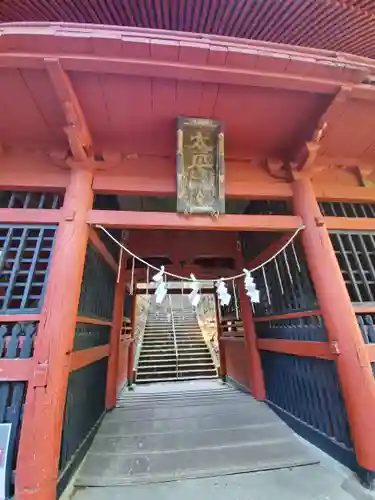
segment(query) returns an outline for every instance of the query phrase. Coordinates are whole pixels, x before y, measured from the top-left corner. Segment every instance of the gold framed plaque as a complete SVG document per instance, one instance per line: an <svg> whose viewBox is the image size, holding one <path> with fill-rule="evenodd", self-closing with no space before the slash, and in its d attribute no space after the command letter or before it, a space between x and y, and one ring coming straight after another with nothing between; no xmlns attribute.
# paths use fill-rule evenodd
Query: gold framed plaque
<svg viewBox="0 0 375 500"><path fill-rule="evenodd" d="M177 151L176 158L177 180L177 212L193 214L217 214L225 212L225 190L224 135L221 123L210 119L179 117L177 121Z"/></svg>

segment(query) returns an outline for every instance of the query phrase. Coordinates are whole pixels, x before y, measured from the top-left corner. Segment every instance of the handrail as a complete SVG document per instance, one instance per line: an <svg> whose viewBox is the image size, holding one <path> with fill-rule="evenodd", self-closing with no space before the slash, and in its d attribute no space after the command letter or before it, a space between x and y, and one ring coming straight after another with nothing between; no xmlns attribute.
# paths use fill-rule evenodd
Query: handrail
<svg viewBox="0 0 375 500"><path fill-rule="evenodd" d="M171 314L172 328L174 340L174 344L176 359L176 377L178 380L178 375L179 365L178 360L179 362L178 355L178 351L176 335L174 318L173 309L172 307L171 294L168 294L170 307Z"/></svg>

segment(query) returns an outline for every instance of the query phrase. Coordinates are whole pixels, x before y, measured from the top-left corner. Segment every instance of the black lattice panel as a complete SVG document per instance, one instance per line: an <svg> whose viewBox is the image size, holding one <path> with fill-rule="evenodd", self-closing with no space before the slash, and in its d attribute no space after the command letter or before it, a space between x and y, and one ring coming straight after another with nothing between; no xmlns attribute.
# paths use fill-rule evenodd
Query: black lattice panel
<svg viewBox="0 0 375 500"><path fill-rule="evenodd" d="M342 447L348 449L353 448L350 436L347 416L339 384L334 361L262 351L261 355L266 385L267 399L275 405L294 417L322 434Z"/></svg>
<svg viewBox="0 0 375 500"><path fill-rule="evenodd" d="M272 215L292 215L292 208L290 202L285 200L251 200L245 210L246 215L247 214Z"/></svg>
<svg viewBox="0 0 375 500"><path fill-rule="evenodd" d="M107 357L73 372L69 375L68 388L65 411L61 452L60 459L60 470L62 471L68 467L79 449L83 446L86 439L105 411L105 400L107 369Z"/></svg>
<svg viewBox="0 0 375 500"><path fill-rule="evenodd" d="M255 272L254 275L257 287L260 291L261 302L255 306L255 316L264 316L287 313L294 311L309 310L317 308L317 301L312 283L303 254L303 250L297 241L293 245L289 245L285 250L262 269Z"/></svg>
<svg viewBox="0 0 375 500"><path fill-rule="evenodd" d="M15 470L21 426L23 410L26 395L27 385L25 382L0 382L0 423L8 423L12 424L11 432L9 453L11 457L13 471ZM6 476L6 498L12 498L14 487L14 475L11 470L7 478Z"/></svg>
<svg viewBox="0 0 375 500"><path fill-rule="evenodd" d="M79 309L79 314L92 317L107 319L112 319L114 295L117 275L113 270L103 259L97 250L90 244L87 249L82 286L81 291Z"/></svg>
<svg viewBox="0 0 375 500"><path fill-rule="evenodd" d="M263 323L256 323L256 330L258 338L273 339L280 339L306 341L316 341L327 342L328 340L326 329L322 319L320 316L311 316L309 317L299 318L268 321Z"/></svg>
<svg viewBox="0 0 375 500"><path fill-rule="evenodd" d="M34 340L36 332L36 323L7 323L0 326L0 358L19 358L23 359L32 357Z"/></svg>
<svg viewBox="0 0 375 500"><path fill-rule="evenodd" d="M375 204L353 203L329 202L320 202L319 204L322 215L327 216L347 217L352 218L375 218Z"/></svg>
<svg viewBox="0 0 375 500"><path fill-rule="evenodd" d="M39 312L41 308L48 270L52 254L53 245L55 237L56 226L20 226L0 225L0 313L31 312Z"/></svg>
<svg viewBox="0 0 375 500"><path fill-rule="evenodd" d="M366 344L367 343L375 343L375 325L374 321L375 315L365 314L363 315L359 315L355 316L357 317L358 324L361 330L363 338Z"/></svg>
<svg viewBox="0 0 375 500"><path fill-rule="evenodd" d="M375 233L347 233L342 232L338 233L331 233L330 235L334 250L352 302L356 303L371 302L375 302Z"/></svg>
<svg viewBox="0 0 375 500"><path fill-rule="evenodd" d="M0 191L0 208L22 208L45 209L58 209L61 207L63 200L63 194L59 193L43 192L10 191Z"/></svg>
<svg viewBox="0 0 375 500"><path fill-rule="evenodd" d="M87 349L98 346L103 345L109 344L110 334L110 326L85 324L80 323L76 325L74 342L73 351Z"/></svg>

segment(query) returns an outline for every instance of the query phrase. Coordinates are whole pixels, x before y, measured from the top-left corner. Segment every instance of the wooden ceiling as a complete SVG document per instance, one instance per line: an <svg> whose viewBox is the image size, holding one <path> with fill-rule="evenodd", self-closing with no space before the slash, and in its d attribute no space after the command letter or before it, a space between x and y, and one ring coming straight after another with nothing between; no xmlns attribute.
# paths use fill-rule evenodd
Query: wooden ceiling
<svg viewBox="0 0 375 500"><path fill-rule="evenodd" d="M375 58L375 0L185 0L37 0L2 0L0 7L0 22L34 21L75 22L141 27L211 34L288 44L346 52Z"/></svg>
<svg viewBox="0 0 375 500"><path fill-rule="evenodd" d="M173 159L175 154L176 120L178 115L198 116L220 120L225 126L226 159L273 159L292 160L305 142L314 140L322 120L328 123L319 144L319 154L324 162L368 163L373 165L375 160L375 141L373 132L375 124L375 64L371 59L312 49L304 49L261 42L251 42L214 36L200 38L195 35L133 28L105 27L74 24L16 23L1 26L0 33L0 143L2 148L30 148L48 151L68 151L67 126L70 149L75 157L83 157L79 151L89 143L95 154L118 152L129 158L147 155Z"/></svg>

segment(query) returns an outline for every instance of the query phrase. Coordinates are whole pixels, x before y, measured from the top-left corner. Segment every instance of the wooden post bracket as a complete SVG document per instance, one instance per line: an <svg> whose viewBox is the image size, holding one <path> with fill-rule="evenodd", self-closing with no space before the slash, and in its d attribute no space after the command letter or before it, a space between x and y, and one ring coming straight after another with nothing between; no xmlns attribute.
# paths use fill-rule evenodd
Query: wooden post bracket
<svg viewBox="0 0 375 500"><path fill-rule="evenodd" d="M83 112L71 82L66 72L64 71L58 58L45 58L44 63L50 79L62 107L66 120L67 124L64 129L68 139L71 152L75 161L85 162L90 156L92 148L92 138Z"/></svg>
<svg viewBox="0 0 375 500"><path fill-rule="evenodd" d="M301 176L311 177L316 173L322 169L325 165L318 165L316 161L322 140L329 134L329 126L340 118L344 111L344 106L347 102L353 87L344 85L339 90L326 110L320 117L317 125L310 139L303 141L302 145L295 155L293 160L290 163L290 168L293 178L295 179Z"/></svg>

